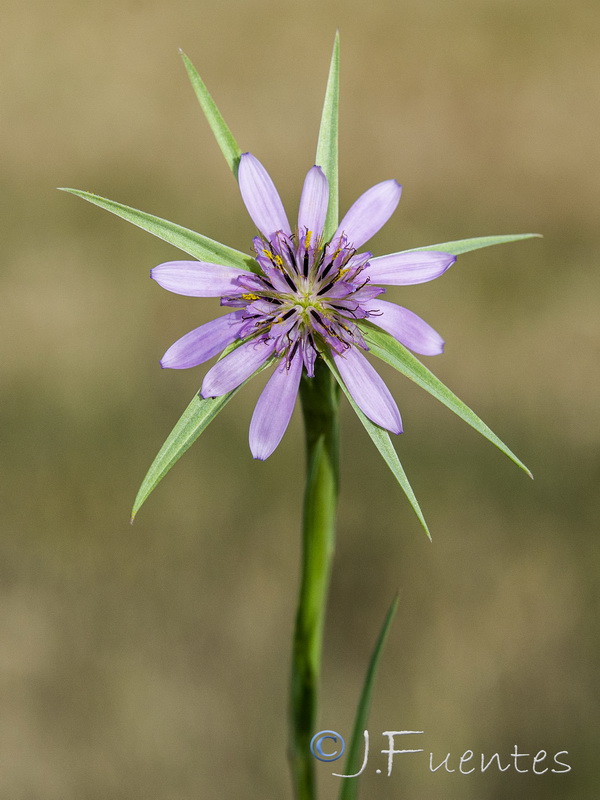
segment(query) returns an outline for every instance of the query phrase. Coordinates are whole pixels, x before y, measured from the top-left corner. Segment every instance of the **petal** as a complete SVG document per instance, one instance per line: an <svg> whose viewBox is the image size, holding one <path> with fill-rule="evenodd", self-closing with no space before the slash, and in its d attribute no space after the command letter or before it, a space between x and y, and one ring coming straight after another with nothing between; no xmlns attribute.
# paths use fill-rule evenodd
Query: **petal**
<svg viewBox="0 0 600 800"><path fill-rule="evenodd" d="M272 354L274 347L272 343L266 343L261 340L253 339L241 345L214 365L205 376L201 390L202 397L206 398L220 396L236 388L255 372L267 359Z"/></svg>
<svg viewBox="0 0 600 800"><path fill-rule="evenodd" d="M247 275L247 270L205 262L187 261L174 261L161 264L151 270L150 275L160 286L174 293L190 296L203 297L219 297L228 292L240 290L235 281L238 277Z"/></svg>
<svg viewBox="0 0 600 800"><path fill-rule="evenodd" d="M327 179L321 168L314 165L307 174L304 184L301 197L298 216L298 227L299 231L307 230L312 232L314 237L313 241L322 235L328 206L329 194L329 188Z"/></svg>
<svg viewBox="0 0 600 800"><path fill-rule="evenodd" d="M425 355L437 355L442 353L444 349L444 340L431 326L410 310L392 303L378 299L373 299L362 304L364 308L372 314L368 320L389 333L401 343L414 352Z"/></svg>
<svg viewBox="0 0 600 800"><path fill-rule="evenodd" d="M365 273L373 282L394 285L408 285L422 283L435 279L441 275L456 261L456 257L448 253L433 251L419 251L392 254L372 259L365 269Z"/></svg>
<svg viewBox="0 0 600 800"><path fill-rule="evenodd" d="M333 357L343 380L356 403L366 416L378 425L397 434L402 433L402 424L400 414L396 404L383 380L363 355L355 347L349 347L343 355L333 352Z"/></svg>
<svg viewBox="0 0 600 800"><path fill-rule="evenodd" d="M244 311L236 311L215 319L193 330L182 337L167 350L160 363L163 368L183 369L197 366L218 354L238 337L240 329L244 323Z"/></svg>
<svg viewBox="0 0 600 800"><path fill-rule="evenodd" d="M374 186L361 195L351 207L340 224L333 239L342 234L346 235L351 246L358 249L382 228L395 210L399 202L402 188L395 180L388 180Z"/></svg>
<svg viewBox="0 0 600 800"><path fill-rule="evenodd" d="M304 341L301 346L304 365L307 372L308 377L314 377L314 367L317 355L317 352L311 341Z"/></svg>
<svg viewBox="0 0 600 800"><path fill-rule="evenodd" d="M254 458L264 460L269 457L279 444L288 426L294 407L302 371L303 361L299 348L291 361L289 369L284 359L279 363L260 396L256 405L250 425L249 436L250 449Z"/></svg>
<svg viewBox="0 0 600 800"><path fill-rule="evenodd" d="M282 202L273 182L262 164L251 153L246 153L241 156L238 174L239 185L243 200L249 214L259 231L267 238L280 230L291 236L291 229Z"/></svg>

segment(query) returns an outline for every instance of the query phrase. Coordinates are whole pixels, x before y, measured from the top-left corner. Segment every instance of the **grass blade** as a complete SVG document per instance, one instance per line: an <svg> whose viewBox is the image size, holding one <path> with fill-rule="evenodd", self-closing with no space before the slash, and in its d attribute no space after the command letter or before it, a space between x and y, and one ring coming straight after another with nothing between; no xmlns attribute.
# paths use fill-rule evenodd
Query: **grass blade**
<svg viewBox="0 0 600 800"><path fill-rule="evenodd" d="M345 775L356 775L361 765L361 759L360 755L363 737L363 732L366 727L370 710L375 679L383 649L388 636L398 603L397 595L388 610L373 651L368 668L356 715L350 744L347 757ZM343 781L340 792L339 800L356 800L358 792L358 778L348 778Z"/></svg>

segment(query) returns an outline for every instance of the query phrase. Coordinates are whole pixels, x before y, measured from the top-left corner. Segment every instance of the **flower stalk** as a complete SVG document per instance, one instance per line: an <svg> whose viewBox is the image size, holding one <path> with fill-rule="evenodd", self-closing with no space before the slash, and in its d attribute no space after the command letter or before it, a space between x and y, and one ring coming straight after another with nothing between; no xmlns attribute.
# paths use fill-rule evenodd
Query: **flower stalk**
<svg viewBox="0 0 600 800"><path fill-rule="evenodd" d="M323 634L330 574L335 542L335 527L339 480L339 428L338 417L339 391L330 371L320 359L316 366L314 378L302 380L300 390L305 428L306 452L306 481L303 514L302 559L299 597L293 644L290 707L290 720L291 724L289 753L295 800L312 800L316 797L315 762L310 750L310 741L316 729Z"/></svg>

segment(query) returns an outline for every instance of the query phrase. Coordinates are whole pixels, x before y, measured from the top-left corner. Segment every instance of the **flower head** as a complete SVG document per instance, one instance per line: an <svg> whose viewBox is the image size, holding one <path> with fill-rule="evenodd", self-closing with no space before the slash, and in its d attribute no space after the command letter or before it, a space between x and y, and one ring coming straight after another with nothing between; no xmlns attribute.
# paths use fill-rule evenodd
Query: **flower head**
<svg viewBox="0 0 600 800"><path fill-rule="evenodd" d="M403 432L399 410L384 382L361 351L369 350L359 327L366 321L377 325L418 354L433 355L443 352L443 340L427 323L409 310L381 299L386 290L378 284L403 285L425 282L441 275L456 260L453 254L435 251L404 252L375 258L361 247L387 222L400 201L401 186L392 179L373 186L353 204L330 239L325 239L323 234L329 199L328 181L319 165L309 169L302 191L296 230L292 230L277 190L263 166L250 152L241 155L238 178L243 201L260 234L254 239L255 271L200 261L167 262L151 270L151 276L165 289L188 296L220 297L222 306L236 309L188 333L171 346L161 361L162 367L185 368L196 366L221 353L229 345L238 345L207 371L200 394L205 398L221 396L237 388L268 361L276 366L256 405L250 427L250 448L255 458L266 459L277 447L289 423L302 375L313 377L316 359L328 352L357 406L374 423L396 434Z"/></svg>

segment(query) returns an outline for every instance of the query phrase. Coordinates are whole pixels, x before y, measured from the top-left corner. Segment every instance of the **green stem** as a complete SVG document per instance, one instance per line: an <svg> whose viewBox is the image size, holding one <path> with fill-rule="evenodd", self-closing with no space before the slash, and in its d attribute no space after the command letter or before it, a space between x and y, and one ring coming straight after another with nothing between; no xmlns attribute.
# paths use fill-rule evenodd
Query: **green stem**
<svg viewBox="0 0 600 800"><path fill-rule="evenodd" d="M310 743L317 721L318 695L323 633L330 573L335 541L335 525L339 479L338 390L330 370L322 360L317 359L314 379L303 377L300 390L305 426L307 457L307 469L303 516L303 551L301 579L292 658L290 758L295 800L316 800L315 762L310 750Z"/></svg>

